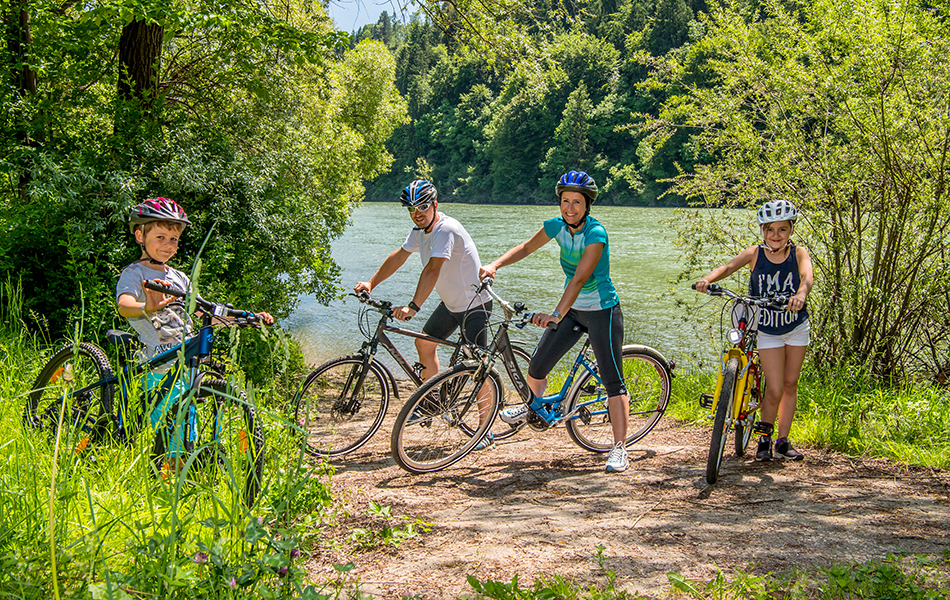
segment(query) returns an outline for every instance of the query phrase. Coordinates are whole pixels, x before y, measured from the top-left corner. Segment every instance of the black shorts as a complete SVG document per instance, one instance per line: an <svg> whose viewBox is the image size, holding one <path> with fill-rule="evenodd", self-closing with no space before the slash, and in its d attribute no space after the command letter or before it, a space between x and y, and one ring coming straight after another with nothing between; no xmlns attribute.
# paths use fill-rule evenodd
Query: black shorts
<svg viewBox="0 0 950 600"><path fill-rule="evenodd" d="M430 336L442 339L446 339L461 327L463 332L464 340L467 344L473 342L482 347L488 347L488 320L492 310L492 301L483 304L463 312L452 312L448 310L444 303L440 302L427 321L422 331Z"/></svg>
<svg viewBox="0 0 950 600"><path fill-rule="evenodd" d="M623 318L620 304L610 308L592 311L579 311L571 309L559 323L557 329L546 329L530 361L528 375L535 379L545 379L557 363L576 343L584 333L588 334L597 363L599 374L610 397L627 394L621 373L623 330Z"/></svg>

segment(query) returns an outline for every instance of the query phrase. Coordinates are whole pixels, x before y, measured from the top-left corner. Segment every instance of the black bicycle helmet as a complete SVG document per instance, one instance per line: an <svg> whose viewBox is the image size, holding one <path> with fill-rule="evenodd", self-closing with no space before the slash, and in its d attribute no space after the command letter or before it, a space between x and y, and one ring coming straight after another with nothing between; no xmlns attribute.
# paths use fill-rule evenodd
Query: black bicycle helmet
<svg viewBox="0 0 950 600"><path fill-rule="evenodd" d="M560 200L561 193L565 191L573 191L581 193L586 196L591 203L596 200L598 193L598 188L593 178L583 171L575 171L573 170L562 175L556 186L556 194Z"/></svg>
<svg viewBox="0 0 950 600"><path fill-rule="evenodd" d="M437 191L434 185L428 180L415 180L408 185L403 191L401 195L400 200L403 205L408 207L426 203L432 203L437 201Z"/></svg>
<svg viewBox="0 0 950 600"><path fill-rule="evenodd" d="M183 228L191 224L184 210L173 200L160 197L146 199L132 209L129 224L132 234L138 226L149 222L160 221L167 221L181 223Z"/></svg>

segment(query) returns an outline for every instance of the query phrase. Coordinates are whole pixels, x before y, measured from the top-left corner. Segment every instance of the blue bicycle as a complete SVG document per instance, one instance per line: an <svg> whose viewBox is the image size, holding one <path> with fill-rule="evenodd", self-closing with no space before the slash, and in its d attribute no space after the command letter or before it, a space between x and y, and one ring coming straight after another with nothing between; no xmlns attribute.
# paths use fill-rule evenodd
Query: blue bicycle
<svg viewBox="0 0 950 600"><path fill-rule="evenodd" d="M120 347L120 368L117 375L102 347L86 342L69 344L58 350L42 368L27 396L22 418L27 426L60 436L65 446L83 452L92 444L111 438L120 443L130 443L147 416L157 421L150 455L155 475L162 476L196 467L201 473L196 479L220 492L231 489L236 500L250 508L260 491L264 457L264 432L253 405L248 402L244 391L224 378L224 365L212 358L215 323L233 326L257 326L258 318L256 314L198 298L196 303L201 312L201 327L194 337L140 364L132 358L140 342L129 332L110 330L106 335L107 341ZM132 394L132 385L146 373L177 359L180 351L185 355L181 366L164 379L161 393ZM166 407L161 406L162 396L175 384L184 388L175 403ZM147 281L145 287L184 299L185 291Z"/></svg>
<svg viewBox="0 0 950 600"><path fill-rule="evenodd" d="M442 470L454 464L471 452L490 429L503 404L504 384L494 365L499 359L514 375L514 386L520 390L528 390L528 385L519 369L509 369L516 361L507 335L510 324L522 328L529 323L532 316L521 302L511 305L493 291L490 280L485 280L481 285L504 311L504 319L495 325L495 334L487 349L470 348L474 356L442 371L418 388L401 410L393 427L391 446L393 458L407 472L419 474ZM608 398L591 354L589 340L585 340L559 392L542 399L543 406L527 424L534 429L543 430L564 423L573 442L591 452L608 452L614 445L607 404ZM653 429L665 411L670 397L674 365L653 348L641 345L624 345L621 370L629 397L627 446L639 441Z"/></svg>

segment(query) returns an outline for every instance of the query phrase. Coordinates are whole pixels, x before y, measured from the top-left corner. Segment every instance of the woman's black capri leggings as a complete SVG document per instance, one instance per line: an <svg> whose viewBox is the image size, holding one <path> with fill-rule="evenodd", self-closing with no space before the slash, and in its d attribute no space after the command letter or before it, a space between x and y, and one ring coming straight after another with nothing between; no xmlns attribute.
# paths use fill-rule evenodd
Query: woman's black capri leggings
<svg viewBox="0 0 950 600"><path fill-rule="evenodd" d="M588 335L598 365L600 376L610 397L627 393L621 372L623 333L623 318L621 309L619 304L610 308L591 311L584 311L571 309L559 323L557 329L546 329L530 361L528 375L536 379L544 379L559 361L573 346L586 331Z"/></svg>

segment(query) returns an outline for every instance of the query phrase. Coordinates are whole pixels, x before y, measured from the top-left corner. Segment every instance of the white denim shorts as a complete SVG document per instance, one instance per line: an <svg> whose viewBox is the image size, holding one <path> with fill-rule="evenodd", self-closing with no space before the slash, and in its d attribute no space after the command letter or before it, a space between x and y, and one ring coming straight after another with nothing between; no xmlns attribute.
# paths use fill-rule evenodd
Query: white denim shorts
<svg viewBox="0 0 950 600"><path fill-rule="evenodd" d="M759 331L757 338L757 347L760 349L767 349L780 348L786 346L808 346L810 339L810 324L808 318L791 331L785 334L777 335L772 335Z"/></svg>

